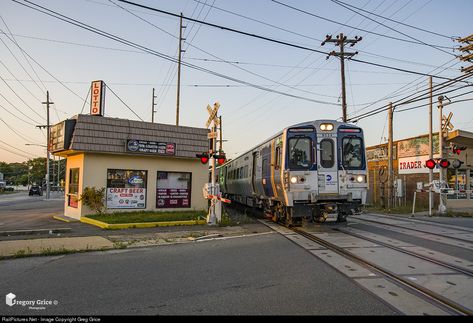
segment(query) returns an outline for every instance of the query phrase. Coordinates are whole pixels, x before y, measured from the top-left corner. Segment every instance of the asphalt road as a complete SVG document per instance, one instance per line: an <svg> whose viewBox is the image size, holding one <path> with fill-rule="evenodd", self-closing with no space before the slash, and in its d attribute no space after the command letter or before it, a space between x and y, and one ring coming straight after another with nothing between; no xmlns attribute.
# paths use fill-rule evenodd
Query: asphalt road
<svg viewBox="0 0 473 323"><path fill-rule="evenodd" d="M0 305L0 315L113 315L126 314L167 315L385 315L398 314L393 309L337 271L279 234L268 233L255 236L179 244L142 249L132 249L70 255L54 257L39 257L0 261L1 282L0 291L5 295L13 293L19 301L37 300L56 301L57 305L46 305L44 309L29 309L28 305L7 306L3 300Z"/></svg>

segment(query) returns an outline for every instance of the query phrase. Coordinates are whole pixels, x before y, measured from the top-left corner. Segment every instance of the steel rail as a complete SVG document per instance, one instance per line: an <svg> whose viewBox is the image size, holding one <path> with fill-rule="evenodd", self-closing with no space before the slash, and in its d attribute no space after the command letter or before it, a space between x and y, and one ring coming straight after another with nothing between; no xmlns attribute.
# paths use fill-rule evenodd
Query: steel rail
<svg viewBox="0 0 473 323"><path fill-rule="evenodd" d="M459 314L471 316L473 315L473 311L462 306L438 294L389 271L350 252L338 246L304 231L298 228L291 228L291 230L306 238L323 246L339 254L344 257L349 259L365 267L368 267L375 271L392 280L408 287L427 298L434 301L443 306Z"/></svg>
<svg viewBox="0 0 473 323"><path fill-rule="evenodd" d="M436 264L449 269L459 272L473 278L473 271L456 266L456 265L445 262L411 251L383 242L355 233L347 231L343 229L338 228L334 228L333 230L367 241L401 252Z"/></svg>
<svg viewBox="0 0 473 323"><path fill-rule="evenodd" d="M358 220L373 223L399 228L424 233L430 234L455 240L467 243L473 244L473 241L465 239L454 237L447 235L439 233L435 233L423 230L406 227L400 225L392 224L385 223L373 220L364 219L360 218L353 218L351 219ZM470 233L472 232L464 231Z"/></svg>

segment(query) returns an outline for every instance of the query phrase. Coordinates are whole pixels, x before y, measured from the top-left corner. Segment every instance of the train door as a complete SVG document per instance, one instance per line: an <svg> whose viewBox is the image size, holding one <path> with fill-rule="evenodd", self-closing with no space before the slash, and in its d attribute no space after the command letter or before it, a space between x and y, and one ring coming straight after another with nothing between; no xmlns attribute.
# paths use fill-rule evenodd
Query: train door
<svg viewBox="0 0 473 323"><path fill-rule="evenodd" d="M280 137L273 140L272 150L274 154L271 165L272 165L272 177L274 181L274 185L273 189L275 190L275 196L278 200L282 201L284 198L284 194L282 178L282 160L283 162L282 155L282 148L283 150L282 142L282 138Z"/></svg>
<svg viewBox="0 0 473 323"><path fill-rule="evenodd" d="M262 162L261 155L259 151L255 151L254 153L253 151L252 176L252 180L253 194L259 196L265 195L264 194L262 183Z"/></svg>
<svg viewBox="0 0 473 323"><path fill-rule="evenodd" d="M318 162L318 186L319 194L333 194L339 192L338 183L338 169L337 160L336 137L327 137L318 137L318 152L317 156Z"/></svg>

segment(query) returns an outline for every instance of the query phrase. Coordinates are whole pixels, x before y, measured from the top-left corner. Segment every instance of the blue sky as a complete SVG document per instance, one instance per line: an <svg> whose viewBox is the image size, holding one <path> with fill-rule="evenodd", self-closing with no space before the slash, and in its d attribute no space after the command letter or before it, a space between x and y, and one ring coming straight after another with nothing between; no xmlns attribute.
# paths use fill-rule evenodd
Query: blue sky
<svg viewBox="0 0 473 323"><path fill-rule="evenodd" d="M103 80L128 106L123 105L109 90L106 99L105 116L151 121L151 95L154 86L158 98L155 122L175 124L177 64L103 37L8 0L1 0L0 5L0 107L0 128L2 135L0 143L0 161L14 162L45 155L46 135L34 125L45 124L45 90L49 91L54 107L51 111L51 124L81 113L88 113L90 105L84 103L92 80ZM273 91L266 91L184 66L181 72L180 122L182 126L204 127L208 116L206 106L220 102L226 153L232 158L287 126L314 119L337 119L341 117L340 60L314 51L300 49L246 36L184 20L184 62ZM463 37L473 33L471 21L473 2L468 0L364 0L344 2L361 9L362 14L385 25L381 25L330 0L304 1L300 0L256 1L203 0L166 1L136 0L134 2L199 20L323 52L336 50L333 44L320 45L326 34L336 35L342 32L350 38L362 36L362 41L346 50L358 52L355 59L412 71L452 78L461 76L460 66L469 66L454 57L460 53L452 49L459 44L448 37ZM172 57L177 57L179 28L179 18L136 7L114 0L32 0L32 2L99 29ZM428 77L346 60L346 88L349 118L425 89L428 83ZM428 107L394 113L394 138L400 139L426 133L428 129ZM365 130L367 145L383 143L387 134L387 112L358 121ZM454 112L452 122L455 127L473 132L472 100L448 106L444 112ZM433 34L399 24L380 16L440 34ZM414 104L396 107L396 111L429 102L425 100ZM446 94L453 96L469 92L468 87ZM434 130L438 127L438 111L434 109ZM339 22L346 26L320 19L314 15ZM457 99L473 98L473 94L465 94ZM434 78L434 84L442 83L444 79ZM466 84L456 83L449 91Z"/></svg>

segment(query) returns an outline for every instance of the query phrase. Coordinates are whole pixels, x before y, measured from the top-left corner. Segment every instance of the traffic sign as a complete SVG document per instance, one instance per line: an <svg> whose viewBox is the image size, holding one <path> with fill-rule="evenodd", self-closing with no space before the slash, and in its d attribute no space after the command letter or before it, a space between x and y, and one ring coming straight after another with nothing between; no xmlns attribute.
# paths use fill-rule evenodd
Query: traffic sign
<svg viewBox="0 0 473 323"><path fill-rule="evenodd" d="M449 131L453 130L454 128L454 127L452 123L450 121L453 115L453 114L451 111L448 116L449 117L442 116L442 129L445 133L447 131L447 127Z"/></svg>
<svg viewBox="0 0 473 323"><path fill-rule="evenodd" d="M218 135L218 133L216 132L210 132L207 134L207 138L210 139L216 139Z"/></svg>

